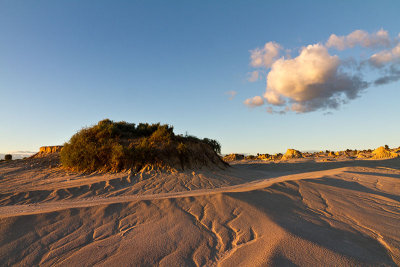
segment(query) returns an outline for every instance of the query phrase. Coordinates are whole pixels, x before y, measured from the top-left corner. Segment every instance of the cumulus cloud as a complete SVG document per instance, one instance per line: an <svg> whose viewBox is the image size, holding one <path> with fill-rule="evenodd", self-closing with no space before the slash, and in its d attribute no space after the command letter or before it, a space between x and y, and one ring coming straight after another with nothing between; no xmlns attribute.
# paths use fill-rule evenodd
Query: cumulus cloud
<svg viewBox="0 0 400 267"><path fill-rule="evenodd" d="M237 93L237 92L232 90L225 93L225 94L229 96L229 100L233 100Z"/></svg>
<svg viewBox="0 0 400 267"><path fill-rule="evenodd" d="M323 108L336 108L348 99L355 99L363 89L366 88L366 83L356 76L343 73L339 70L340 62L338 56L333 56L329 55L327 48L320 44L315 44L303 48L298 56L292 59L286 59L282 58L278 60L271 66L271 70L267 77L267 87L264 96L269 104L276 105L282 105L288 102L291 110L299 113L312 111Z"/></svg>
<svg viewBox="0 0 400 267"><path fill-rule="evenodd" d="M255 107L267 104L266 111L271 114L284 114L288 112L304 113L324 109L327 113L361 96L363 91L368 87L382 85L400 80L400 40L396 37L391 39L387 31L382 29L372 34L362 30L357 30L346 36L331 35L325 44L319 43L306 46L300 49L298 55L290 56L291 50L285 49L275 42L269 42L261 49L251 50L250 64L257 69L257 79L261 79L260 75L266 75L266 84L265 91L262 96L256 96L243 101L247 106ZM341 60L338 55L330 54L328 49L335 46L339 51L357 46L375 49L366 51L370 53L376 52L367 60L354 58ZM370 69L378 73L378 77L371 81L363 80L363 72L368 64L374 68ZM286 55L280 56L281 51L286 51ZM379 47L381 51L375 52Z"/></svg>
<svg viewBox="0 0 400 267"><path fill-rule="evenodd" d="M255 107L260 106L264 104L264 101L262 97L260 96L255 96L255 97L247 99L244 102L244 104L249 107Z"/></svg>
<svg viewBox="0 0 400 267"><path fill-rule="evenodd" d="M264 66L268 68L272 65L272 63L276 60L279 55L282 48L278 43L274 42L267 42L262 49L258 48L250 51L251 55L250 54L251 63L250 61L251 66L256 67L260 67Z"/></svg>
<svg viewBox="0 0 400 267"><path fill-rule="evenodd" d="M370 47L372 48L382 46L389 46L391 42L388 32L382 29L372 34L362 30L356 30L346 36L338 36L334 34L331 35L326 43L326 47L333 47L339 50L343 50L348 48L352 48L357 45L365 47Z"/></svg>
<svg viewBox="0 0 400 267"><path fill-rule="evenodd" d="M254 71L250 73L249 74L248 81L251 82L256 82L259 78L259 73L258 71Z"/></svg>

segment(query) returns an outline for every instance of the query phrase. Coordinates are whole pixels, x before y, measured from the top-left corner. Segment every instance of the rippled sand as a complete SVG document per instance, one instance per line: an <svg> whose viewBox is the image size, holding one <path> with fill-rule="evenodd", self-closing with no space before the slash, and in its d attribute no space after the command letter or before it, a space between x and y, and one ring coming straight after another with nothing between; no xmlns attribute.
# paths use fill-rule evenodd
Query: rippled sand
<svg viewBox="0 0 400 267"><path fill-rule="evenodd" d="M0 262L4 265L48 265L89 266L96 265L119 266L161 265L166 266L240 266L278 265L323 266L336 265L383 265L394 266L400 264L400 159L378 160L350 160L327 162L317 162L311 158L277 163L251 161L234 163L229 169L207 169L175 173L167 173L157 170L147 170L138 174L126 172L114 174L95 174L87 175L68 173L57 166L57 159L54 155L44 159L21 160L0 164Z"/></svg>

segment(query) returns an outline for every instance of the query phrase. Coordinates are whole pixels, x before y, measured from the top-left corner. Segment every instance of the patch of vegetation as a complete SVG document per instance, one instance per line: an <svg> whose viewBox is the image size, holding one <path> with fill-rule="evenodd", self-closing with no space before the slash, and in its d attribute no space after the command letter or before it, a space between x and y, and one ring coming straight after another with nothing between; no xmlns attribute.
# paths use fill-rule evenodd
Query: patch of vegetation
<svg viewBox="0 0 400 267"><path fill-rule="evenodd" d="M12 159L12 155L10 154L6 154L4 160L7 161L11 161Z"/></svg>
<svg viewBox="0 0 400 267"><path fill-rule="evenodd" d="M192 154L189 148L194 144L219 154L222 148L217 141L208 138L202 139L192 136L175 135L173 131L173 127L168 125L141 123L137 125L133 123L121 122L116 122L106 119L91 127L84 128L71 137L71 139L66 143L61 151L61 162L63 166L79 171L83 171L90 172L98 170L103 171L116 171L132 168L138 170L147 164L153 164L160 163L165 165L169 164L169 158L178 157L183 167L188 156Z"/></svg>

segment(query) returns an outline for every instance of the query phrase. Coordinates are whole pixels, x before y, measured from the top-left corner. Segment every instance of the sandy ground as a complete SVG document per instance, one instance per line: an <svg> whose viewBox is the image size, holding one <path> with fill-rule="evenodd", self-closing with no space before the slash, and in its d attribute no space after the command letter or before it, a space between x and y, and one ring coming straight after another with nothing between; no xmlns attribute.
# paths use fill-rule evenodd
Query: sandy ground
<svg viewBox="0 0 400 267"><path fill-rule="evenodd" d="M342 265L371 266L395 266L400 264L400 158L385 160L345 160L329 162L311 159L302 159L276 163L256 161L243 161L234 163L227 170L213 169L167 173L156 170L147 170L141 173L93 174L87 175L70 173L58 167L56 159L50 157L43 159L32 159L0 163L0 265L41 266L57 265L66 266L146 266L150 265L173 266L338 266Z"/></svg>

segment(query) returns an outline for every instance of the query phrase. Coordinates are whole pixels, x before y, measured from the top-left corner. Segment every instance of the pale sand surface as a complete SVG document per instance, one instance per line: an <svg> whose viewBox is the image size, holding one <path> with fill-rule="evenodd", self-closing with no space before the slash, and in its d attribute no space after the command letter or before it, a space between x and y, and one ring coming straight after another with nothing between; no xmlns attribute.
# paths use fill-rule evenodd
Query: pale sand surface
<svg viewBox="0 0 400 267"><path fill-rule="evenodd" d="M56 166L55 160L50 157L45 159L32 159L0 164L0 265L31 266L35 265L88 266L96 265L113 266L146 266L151 265L174 266L269 266L341 266L346 265L373 266L380 265L395 266L400 264L400 158L385 160L355 160L347 159L330 162L317 162L313 159L300 159L283 162L242 161L234 163L226 170L212 169L167 173L156 170L148 170L139 174L125 172L114 174L94 174L86 175L69 173Z"/></svg>

